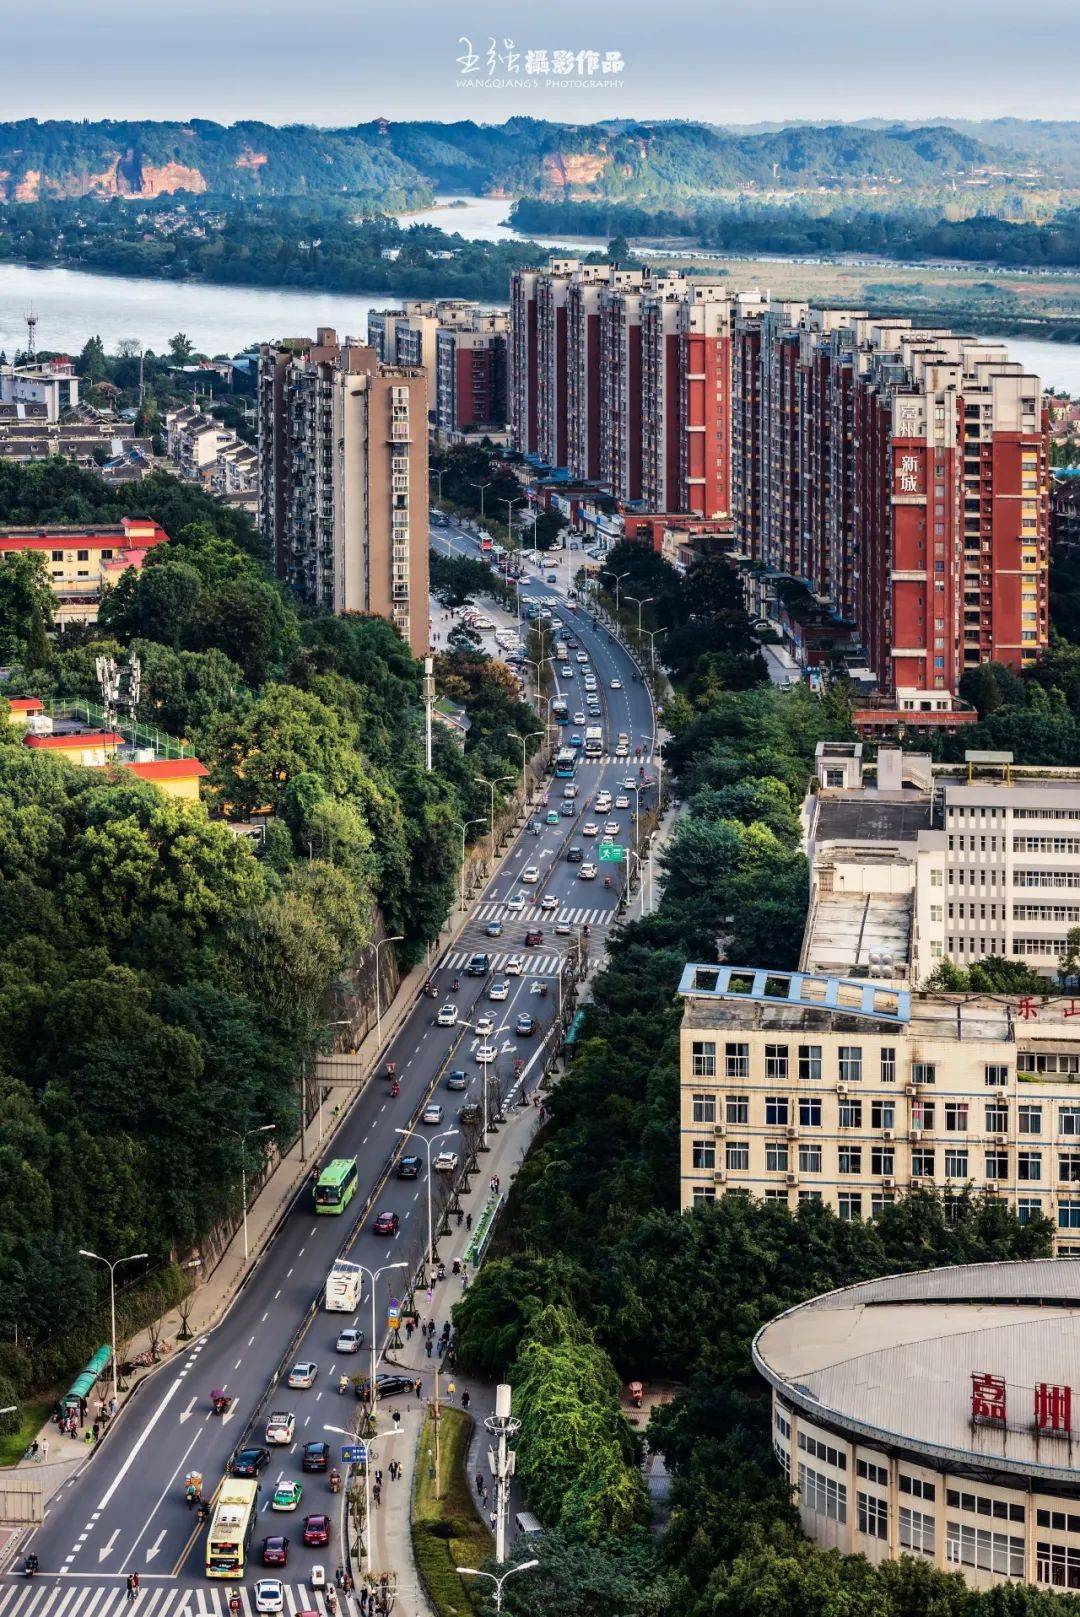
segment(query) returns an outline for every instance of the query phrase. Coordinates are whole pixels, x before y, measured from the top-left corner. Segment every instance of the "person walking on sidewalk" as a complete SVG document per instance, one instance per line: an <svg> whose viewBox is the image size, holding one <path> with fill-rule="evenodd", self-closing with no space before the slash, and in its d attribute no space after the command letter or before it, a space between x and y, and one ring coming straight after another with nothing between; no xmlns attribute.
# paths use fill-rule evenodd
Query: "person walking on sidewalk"
<svg viewBox="0 0 1080 1617"><path fill-rule="evenodd" d="M467 1412L469 1409L471 1400L471 1396L468 1389L463 1389L461 1399L462 1409Z"/></svg>
<svg viewBox="0 0 1080 1617"><path fill-rule="evenodd" d="M482 1473L477 1473L475 1479L476 1488L478 1496L482 1497L484 1492L484 1479Z"/></svg>
<svg viewBox="0 0 1080 1617"><path fill-rule="evenodd" d="M39 1450L39 1456L42 1463L46 1463L48 1458L49 1442L48 1436L41 1439Z"/></svg>

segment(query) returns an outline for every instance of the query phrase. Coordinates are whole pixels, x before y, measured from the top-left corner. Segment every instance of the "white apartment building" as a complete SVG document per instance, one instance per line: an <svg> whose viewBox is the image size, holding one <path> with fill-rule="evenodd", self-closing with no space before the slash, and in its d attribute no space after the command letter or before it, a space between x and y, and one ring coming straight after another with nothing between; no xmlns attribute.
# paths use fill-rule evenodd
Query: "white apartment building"
<svg viewBox="0 0 1080 1617"><path fill-rule="evenodd" d="M680 1092L680 1205L684 1208L732 1191L795 1207L804 1199L825 1201L845 1220L870 1216L899 1194L920 1186L962 1191L966 1185L1002 1198L1023 1222L1039 1213L1052 1220L1059 1254L1080 1256L1080 998L927 994L889 983L819 974L772 972L763 968L689 964L684 970Z"/></svg>
<svg viewBox="0 0 1080 1617"><path fill-rule="evenodd" d="M59 358L40 362L34 361L19 365L0 365L0 404L19 404L44 405L48 422L57 422L67 410L75 408L79 402L80 379L71 360Z"/></svg>

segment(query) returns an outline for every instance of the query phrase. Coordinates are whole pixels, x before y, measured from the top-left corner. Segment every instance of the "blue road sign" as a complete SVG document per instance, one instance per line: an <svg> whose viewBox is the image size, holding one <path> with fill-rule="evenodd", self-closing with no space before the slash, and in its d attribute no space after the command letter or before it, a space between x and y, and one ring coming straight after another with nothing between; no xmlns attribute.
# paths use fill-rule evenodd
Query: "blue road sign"
<svg viewBox="0 0 1080 1617"><path fill-rule="evenodd" d="M364 1443L346 1445L341 1448L341 1459L343 1464L365 1464L367 1459L367 1449Z"/></svg>

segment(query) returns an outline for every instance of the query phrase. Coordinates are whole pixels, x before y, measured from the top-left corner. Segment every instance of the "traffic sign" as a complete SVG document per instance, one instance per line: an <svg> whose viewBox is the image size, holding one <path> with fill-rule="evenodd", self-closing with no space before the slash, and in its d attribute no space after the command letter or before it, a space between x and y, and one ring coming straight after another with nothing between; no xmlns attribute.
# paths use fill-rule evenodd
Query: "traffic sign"
<svg viewBox="0 0 1080 1617"><path fill-rule="evenodd" d="M363 1443L341 1446L341 1459L343 1464L365 1464L367 1460L367 1446Z"/></svg>
<svg viewBox="0 0 1080 1617"><path fill-rule="evenodd" d="M625 850L623 846L612 843L602 843L599 848L599 857L601 862L622 862L625 858Z"/></svg>

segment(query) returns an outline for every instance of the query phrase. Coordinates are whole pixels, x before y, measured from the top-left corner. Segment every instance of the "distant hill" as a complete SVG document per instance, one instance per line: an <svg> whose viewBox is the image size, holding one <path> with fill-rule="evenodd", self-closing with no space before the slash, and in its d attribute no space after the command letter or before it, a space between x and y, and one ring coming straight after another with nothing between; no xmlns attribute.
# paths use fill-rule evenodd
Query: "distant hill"
<svg viewBox="0 0 1080 1617"><path fill-rule="evenodd" d="M203 120L0 123L0 201L34 202L97 195L143 198L182 193L225 195L351 195L381 201L388 210L423 205L435 190L521 196L631 200L683 196L737 187L864 184L874 178L914 186L939 185L972 168L1001 165L1003 153L965 130L941 126L795 126L765 133L741 133L696 123L625 121L576 126L518 117L501 124L376 121L346 129L282 128L250 120L226 126Z"/></svg>

